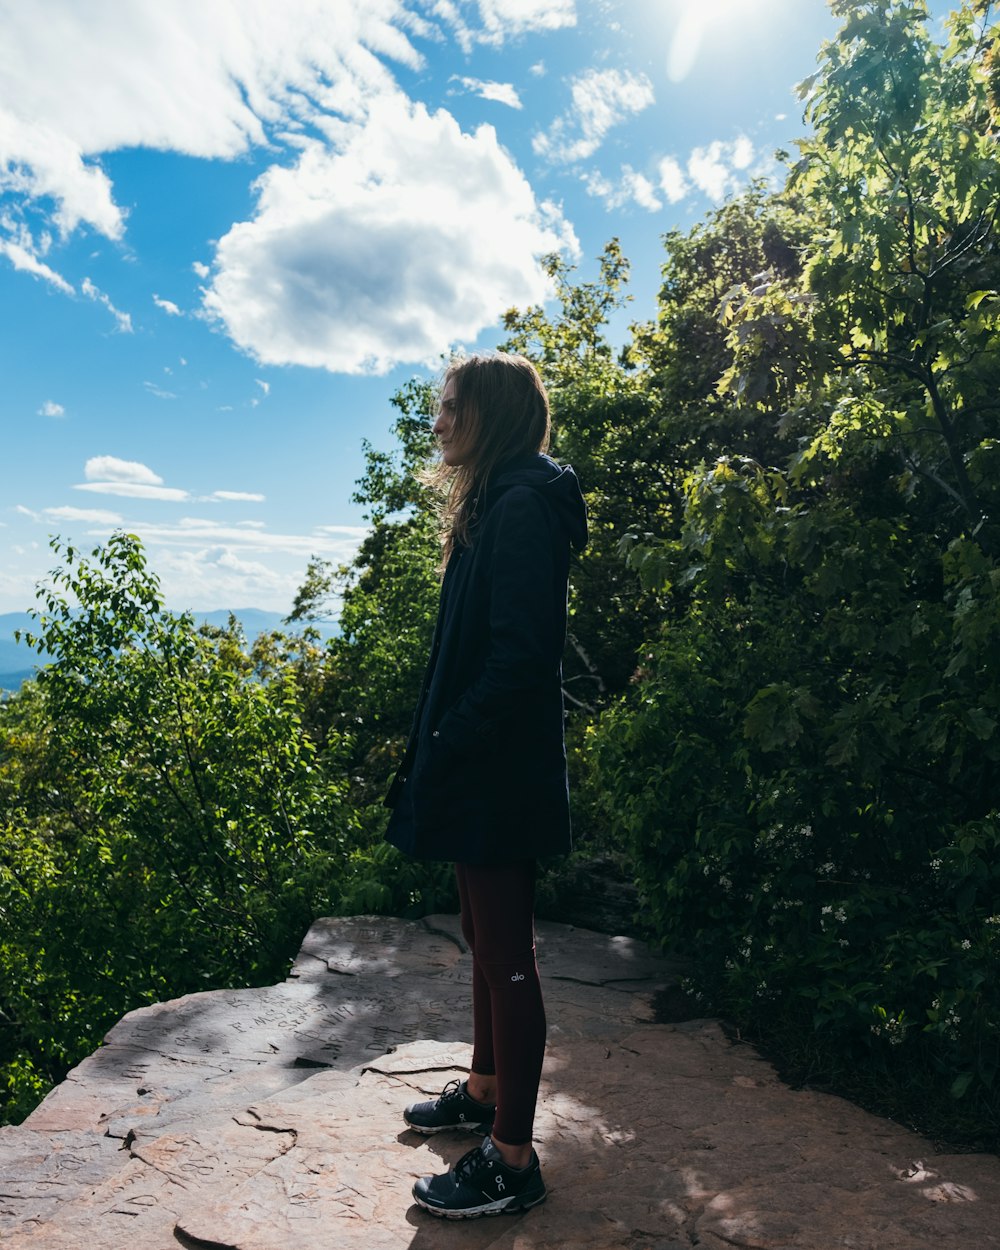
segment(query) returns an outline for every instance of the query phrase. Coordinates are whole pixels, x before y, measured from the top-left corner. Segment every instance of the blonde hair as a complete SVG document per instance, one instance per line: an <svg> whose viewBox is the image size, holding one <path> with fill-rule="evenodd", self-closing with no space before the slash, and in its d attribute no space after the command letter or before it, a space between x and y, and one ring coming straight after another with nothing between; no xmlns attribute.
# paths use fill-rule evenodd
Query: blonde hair
<svg viewBox="0 0 1000 1250"><path fill-rule="evenodd" d="M455 411L453 440L470 449L465 463L453 467L441 463L431 475L434 483L445 497L442 512L445 560L457 544L470 545L469 531L495 468L511 459L548 450L551 428L548 394L534 365L522 355L497 352L474 354L452 363L443 376L441 390L453 380L455 388Z"/></svg>

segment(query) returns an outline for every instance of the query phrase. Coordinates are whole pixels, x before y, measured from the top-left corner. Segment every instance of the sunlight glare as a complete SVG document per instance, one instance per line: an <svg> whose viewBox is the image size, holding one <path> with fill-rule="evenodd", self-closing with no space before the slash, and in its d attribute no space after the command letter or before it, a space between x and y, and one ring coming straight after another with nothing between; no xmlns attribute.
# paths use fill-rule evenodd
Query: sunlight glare
<svg viewBox="0 0 1000 1250"><path fill-rule="evenodd" d="M684 0L668 52L667 71L669 79L676 84L684 81L695 65L706 33L712 28L720 35L746 29L747 25L763 19L766 13L773 14L779 0L715 0L710 6L701 0Z"/></svg>

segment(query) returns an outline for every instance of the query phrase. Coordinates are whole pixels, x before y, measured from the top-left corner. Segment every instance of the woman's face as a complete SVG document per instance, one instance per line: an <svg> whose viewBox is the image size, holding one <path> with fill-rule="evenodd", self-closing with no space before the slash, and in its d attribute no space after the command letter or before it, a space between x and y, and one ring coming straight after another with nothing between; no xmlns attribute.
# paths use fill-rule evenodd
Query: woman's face
<svg viewBox="0 0 1000 1250"><path fill-rule="evenodd" d="M440 398L438 416L432 428L433 432L438 438L444 464L451 466L457 466L466 462L468 455L462 444L463 440L455 438L456 396L456 383L453 377L448 379Z"/></svg>

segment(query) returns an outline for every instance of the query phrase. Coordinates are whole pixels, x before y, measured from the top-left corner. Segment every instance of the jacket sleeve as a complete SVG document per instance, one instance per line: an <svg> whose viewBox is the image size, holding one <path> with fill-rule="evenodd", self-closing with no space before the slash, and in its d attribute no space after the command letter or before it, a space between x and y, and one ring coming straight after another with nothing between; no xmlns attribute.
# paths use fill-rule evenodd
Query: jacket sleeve
<svg viewBox="0 0 1000 1250"><path fill-rule="evenodd" d="M494 532L489 591L489 639L486 663L480 676L443 716L433 736L450 753L471 757L486 748L497 729L524 708L558 670L565 640L563 613L567 558L557 550L563 536L547 504L532 487L516 486L504 493L491 510L486 522Z"/></svg>

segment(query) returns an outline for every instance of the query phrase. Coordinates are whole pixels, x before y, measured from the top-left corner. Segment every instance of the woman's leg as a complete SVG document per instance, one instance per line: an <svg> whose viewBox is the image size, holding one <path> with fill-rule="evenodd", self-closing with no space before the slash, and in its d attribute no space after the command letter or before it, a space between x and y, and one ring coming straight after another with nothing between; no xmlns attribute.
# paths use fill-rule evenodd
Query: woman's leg
<svg viewBox="0 0 1000 1250"><path fill-rule="evenodd" d="M464 878L463 913L469 912L475 962L488 989L497 1090L493 1138L505 1161L516 1167L525 1166L530 1159L533 1120L545 1046L546 1022L535 956L533 919L535 868L533 861L508 865L484 866L462 865L461 874ZM479 1055L478 1034L475 1052Z"/></svg>
<svg viewBox="0 0 1000 1250"><path fill-rule="evenodd" d="M467 1089L471 1097L486 1104L494 1104L496 1097L496 1084L493 1042L493 1027L490 990L476 954L476 936L474 915L468 889L465 864L455 864L461 912L462 933L473 957L473 1057Z"/></svg>

